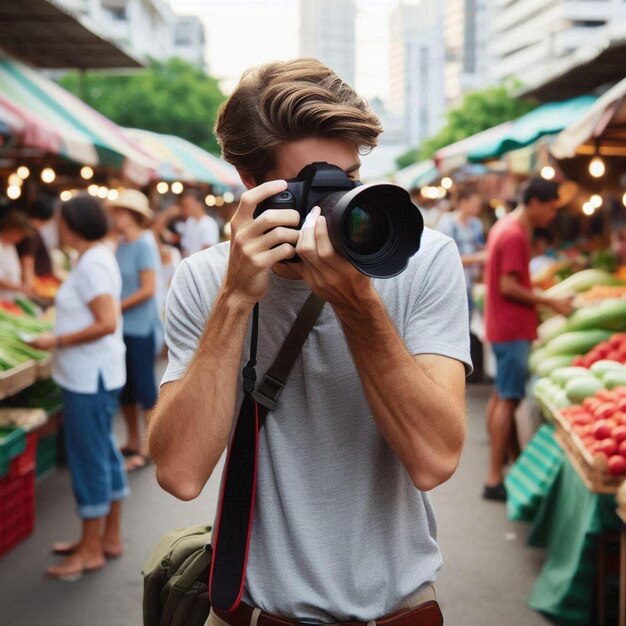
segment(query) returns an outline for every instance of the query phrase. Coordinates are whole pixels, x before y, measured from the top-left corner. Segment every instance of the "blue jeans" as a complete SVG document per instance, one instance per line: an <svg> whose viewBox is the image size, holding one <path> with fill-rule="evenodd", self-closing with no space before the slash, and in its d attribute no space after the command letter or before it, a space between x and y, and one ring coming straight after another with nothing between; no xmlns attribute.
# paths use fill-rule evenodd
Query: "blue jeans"
<svg viewBox="0 0 626 626"><path fill-rule="evenodd" d="M72 479L74 494L78 504L78 514L83 519L93 519L108 515L111 503L128 497L129 491L124 461L113 435L113 419L117 411L119 390L106 391L100 376L98 392L91 394L77 393L63 388L63 420L67 458Z"/></svg>
<svg viewBox="0 0 626 626"><path fill-rule="evenodd" d="M126 348L126 363L127 381L121 392L120 401L121 405L129 405L140 404L144 410L152 409L156 403L158 393L154 373L156 338L154 332L144 337L123 335Z"/></svg>

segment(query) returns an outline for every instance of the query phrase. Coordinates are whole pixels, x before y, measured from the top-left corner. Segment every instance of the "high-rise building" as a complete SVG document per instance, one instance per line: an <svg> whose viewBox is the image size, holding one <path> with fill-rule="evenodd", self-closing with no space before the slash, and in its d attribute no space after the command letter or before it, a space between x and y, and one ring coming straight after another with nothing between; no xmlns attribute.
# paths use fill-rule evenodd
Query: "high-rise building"
<svg viewBox="0 0 626 626"><path fill-rule="evenodd" d="M494 60L492 78L496 81L512 78L520 80L527 88L542 83L546 77L558 71L560 65L580 49L606 39L612 35L623 37L626 30L626 2L621 0L495 0L493 23L493 41L492 52Z"/></svg>
<svg viewBox="0 0 626 626"><path fill-rule="evenodd" d="M438 131L442 126L445 107L443 20L444 5L438 0L423 0L409 4L400 0L390 16L390 95L389 110L402 118L406 145L415 146Z"/></svg>
<svg viewBox="0 0 626 626"><path fill-rule="evenodd" d="M355 85L356 9L354 0L300 0L300 55L317 58L331 68L346 82L351 85Z"/></svg>
<svg viewBox="0 0 626 626"><path fill-rule="evenodd" d="M489 79L489 48L490 18L493 0L445 0L444 32L446 53L445 74L445 84L446 100L449 106L455 106L466 92L486 86Z"/></svg>
<svg viewBox="0 0 626 626"><path fill-rule="evenodd" d="M205 27L202 21L199 17L191 15L178 15L176 19L174 30L174 55L181 58L198 67L206 69L205 49L206 43Z"/></svg>
<svg viewBox="0 0 626 626"><path fill-rule="evenodd" d="M188 17L178 17L165 0L57 0L65 7L82 15L92 24L95 30L128 50L139 58L145 59L152 58L162 60L178 55L204 68L204 52L205 44L203 30L200 38L198 31L202 24L196 24L188 28L185 24ZM181 27L184 35L185 29L192 32L190 37L186 38L187 43L179 46L177 43Z"/></svg>

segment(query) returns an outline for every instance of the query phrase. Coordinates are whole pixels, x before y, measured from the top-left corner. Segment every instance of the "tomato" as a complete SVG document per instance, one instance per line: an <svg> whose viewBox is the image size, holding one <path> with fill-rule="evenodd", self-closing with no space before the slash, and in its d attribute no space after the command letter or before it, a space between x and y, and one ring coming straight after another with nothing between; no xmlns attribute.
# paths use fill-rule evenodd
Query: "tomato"
<svg viewBox="0 0 626 626"><path fill-rule="evenodd" d="M610 438L606 438L599 441L596 445L596 452L603 452L609 457L614 454L618 451L618 445L614 439Z"/></svg>
<svg viewBox="0 0 626 626"><path fill-rule="evenodd" d="M621 424L613 428L611 432L611 436L618 444L625 440L626 440L626 425Z"/></svg>
<svg viewBox="0 0 626 626"><path fill-rule="evenodd" d="M581 439L586 437L592 433L592 428L593 428L591 423L587 423L585 424L574 424L573 427L575 431L581 438ZM618 428L620 427L616 427L616 429L613 429L612 434Z"/></svg>
<svg viewBox="0 0 626 626"><path fill-rule="evenodd" d="M616 405L612 402L605 402L592 409L594 417L598 420L606 420L612 417L616 410Z"/></svg>
<svg viewBox="0 0 626 626"><path fill-rule="evenodd" d="M618 476L626 473L626 458L620 454L609 456L608 463L608 469L610 474Z"/></svg>
<svg viewBox="0 0 626 626"><path fill-rule="evenodd" d="M622 356L620 352L615 350L611 350L607 355L607 360L612 360L618 362L623 362Z"/></svg>
<svg viewBox="0 0 626 626"><path fill-rule="evenodd" d="M626 456L626 441L623 441L619 443L618 450L621 455Z"/></svg>
<svg viewBox="0 0 626 626"><path fill-rule="evenodd" d="M582 437L582 442L586 449L591 451L592 446L593 446L598 442L592 434L591 436L587 435L587 436Z"/></svg>
<svg viewBox="0 0 626 626"><path fill-rule="evenodd" d="M617 400L617 395L611 391L604 389L600 389L594 396L603 402L612 402Z"/></svg>
<svg viewBox="0 0 626 626"><path fill-rule="evenodd" d="M585 367L585 358L581 356L577 356L573 358L571 366L575 367Z"/></svg>
<svg viewBox="0 0 626 626"><path fill-rule="evenodd" d="M602 401L597 398L593 396L586 398L583 402L583 407L588 411L592 412L598 407L602 404Z"/></svg>
<svg viewBox="0 0 626 626"><path fill-rule="evenodd" d="M608 347L603 346L598 349L595 350L597 350L596 354L598 358L598 360L602 360L606 359L608 354L609 354L610 350Z"/></svg>
<svg viewBox="0 0 626 626"><path fill-rule="evenodd" d="M613 426L606 423L606 420L600 420L593 425L592 430L593 434L597 440L603 440L609 438L611 435Z"/></svg>

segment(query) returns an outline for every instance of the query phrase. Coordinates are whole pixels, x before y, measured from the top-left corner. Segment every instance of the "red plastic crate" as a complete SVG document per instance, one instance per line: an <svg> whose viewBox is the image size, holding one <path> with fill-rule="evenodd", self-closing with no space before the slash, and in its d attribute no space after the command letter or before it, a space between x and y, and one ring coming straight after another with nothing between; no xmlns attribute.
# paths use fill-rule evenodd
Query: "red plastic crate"
<svg viewBox="0 0 626 626"><path fill-rule="evenodd" d="M0 556L2 556L31 534L34 528L35 514L35 475L37 436L31 433L27 437L27 444L25 452L11 461L8 475L0 480Z"/></svg>

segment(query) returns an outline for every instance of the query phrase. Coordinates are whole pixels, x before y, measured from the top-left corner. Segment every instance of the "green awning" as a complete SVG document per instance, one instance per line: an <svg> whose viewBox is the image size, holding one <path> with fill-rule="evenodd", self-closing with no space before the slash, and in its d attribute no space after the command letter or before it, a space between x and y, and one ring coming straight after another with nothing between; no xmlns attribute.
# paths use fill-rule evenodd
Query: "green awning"
<svg viewBox="0 0 626 626"><path fill-rule="evenodd" d="M596 100L596 96L586 95L560 102L548 103L540 106L529 113L517 119L506 134L492 141L488 141L473 148L468 155L468 161L477 162L498 158L511 151L529 146L545 135L550 135L558 133L579 119L593 104Z"/></svg>

